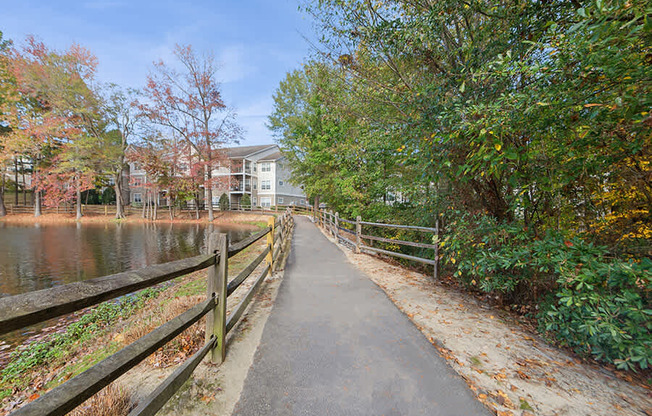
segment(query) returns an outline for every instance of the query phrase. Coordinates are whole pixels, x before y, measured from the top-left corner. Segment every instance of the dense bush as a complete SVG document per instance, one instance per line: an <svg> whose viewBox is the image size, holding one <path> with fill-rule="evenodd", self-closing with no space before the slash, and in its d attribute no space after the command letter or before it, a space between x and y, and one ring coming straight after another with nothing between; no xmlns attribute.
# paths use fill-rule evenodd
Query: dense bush
<svg viewBox="0 0 652 416"><path fill-rule="evenodd" d="M221 211L227 211L229 208L229 198L227 194L225 193L223 193L220 197L218 203Z"/></svg>
<svg viewBox="0 0 652 416"><path fill-rule="evenodd" d="M517 223L504 223L487 216L459 213L457 219L448 226L445 236L440 244L445 262L456 267L455 276L466 285L474 287L486 292L496 292L502 294L506 299L523 302L536 301L544 294L556 287L556 281L562 270L575 267L592 259L602 257L606 252L605 248L593 246L576 237L572 237L551 230L539 236Z"/></svg>
<svg viewBox="0 0 652 416"><path fill-rule="evenodd" d="M251 199L249 195L245 193L241 199L240 204L242 208L250 208L251 206Z"/></svg>
<svg viewBox="0 0 652 416"><path fill-rule="evenodd" d="M486 292L502 295L505 302L528 302L539 305L542 311L538 317L540 329L562 344L570 347L580 354L593 356L597 359L616 364L618 368L648 368L652 360L652 308L650 304L650 292L652 288L652 261L645 259L639 263L632 261L608 260L606 247L597 247L578 238L566 236L559 232L551 231L539 236L515 223L501 223L487 216L458 214L458 218L449 225L446 236L440 243L445 262L455 267L454 276L465 286ZM546 303L541 300L546 298L553 298Z"/></svg>
<svg viewBox="0 0 652 416"><path fill-rule="evenodd" d="M559 288L556 294L557 301L549 306L540 316L541 329L547 331L562 344L569 346L580 353L593 355L597 359L613 363L620 369L648 368L652 362L652 311L650 295L652 288L652 261L645 259L641 263L616 261L612 263L605 263L595 260L569 268L563 269L558 279Z"/></svg>

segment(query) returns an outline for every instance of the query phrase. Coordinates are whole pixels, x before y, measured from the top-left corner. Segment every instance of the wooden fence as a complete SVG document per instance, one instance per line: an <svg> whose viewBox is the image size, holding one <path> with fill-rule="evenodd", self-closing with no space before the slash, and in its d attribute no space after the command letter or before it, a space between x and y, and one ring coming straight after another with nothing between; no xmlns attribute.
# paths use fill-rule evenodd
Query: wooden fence
<svg viewBox="0 0 652 416"><path fill-rule="evenodd" d="M293 228L292 210L286 210L282 215L269 218L268 225L265 229L235 244L229 244L227 234L213 234L209 236L208 249L206 254L131 271L4 298L0 298L0 335L57 317L203 269L207 269L207 299L152 331L89 369L10 414L10 416L63 415L69 412L133 367L206 315L206 340L204 346L175 370L172 374L128 415L153 415L164 405L189 377L205 356L210 353L212 362L221 363L225 358L225 340L228 333L236 324L264 279L275 269ZM267 243L265 249L235 277L228 281L228 259L265 237ZM266 265L247 293L230 315L226 316L227 299L253 272L265 260Z"/></svg>
<svg viewBox="0 0 652 416"><path fill-rule="evenodd" d="M369 228L374 227L399 230L407 230L432 234L435 241L439 241L439 222L436 221L436 228L407 225L391 224L363 221L359 215L355 220L340 218L339 213L320 209L316 210L305 207L292 207L294 213L312 216L313 220L330 233L338 242L342 241L346 242L358 252L366 252L391 256L426 264L433 266L433 278L438 280L439 264L439 245L426 243L374 236L369 231L363 232L363 227ZM434 250L431 258L420 257L374 247L372 242L377 242L429 249Z"/></svg>
<svg viewBox="0 0 652 416"><path fill-rule="evenodd" d="M115 216L116 212L116 205L90 205L82 204L82 214L87 215L94 215ZM275 213L282 212L290 206L281 205L268 207L261 207L241 206L233 203L229 210L232 211L258 212L265 213ZM74 205L67 204L56 207L42 206L41 211L42 214L75 214L76 210ZM34 205L16 205L6 204L6 209L8 214L34 214ZM132 206L124 206L124 214L142 214L142 207ZM175 215L185 214L194 215L197 211L192 208L174 208ZM157 210L159 216L162 218L169 213L169 207L165 206L159 206ZM220 211L218 206L214 206L215 211ZM203 207L200 212L207 212Z"/></svg>

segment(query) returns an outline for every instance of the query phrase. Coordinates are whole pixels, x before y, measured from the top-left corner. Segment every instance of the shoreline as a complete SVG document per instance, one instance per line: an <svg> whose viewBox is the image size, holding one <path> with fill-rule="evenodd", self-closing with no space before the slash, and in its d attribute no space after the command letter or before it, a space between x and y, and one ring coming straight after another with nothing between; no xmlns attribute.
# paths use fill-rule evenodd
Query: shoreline
<svg viewBox="0 0 652 416"><path fill-rule="evenodd" d="M207 218L207 212L200 212L200 219L194 218L194 213L190 213L184 212L176 215L174 219L170 219L168 213L164 213L155 220L142 218L140 214L128 214L122 219L116 219L114 214L110 215L99 214L93 213L85 214L81 219L77 220L74 214L62 214L50 213L35 217L31 214L9 214L0 218L0 223L11 224L62 224L79 223L83 224L94 223L125 223L186 224L236 224L249 223L253 221L262 221L275 213L271 211L269 213L229 211L225 212L217 211L213 221L209 222Z"/></svg>

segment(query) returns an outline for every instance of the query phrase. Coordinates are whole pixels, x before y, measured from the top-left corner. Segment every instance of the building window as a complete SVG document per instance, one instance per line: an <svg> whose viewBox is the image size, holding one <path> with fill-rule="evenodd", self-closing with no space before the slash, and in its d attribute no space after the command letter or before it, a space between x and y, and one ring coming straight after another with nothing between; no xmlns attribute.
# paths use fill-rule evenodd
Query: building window
<svg viewBox="0 0 652 416"><path fill-rule="evenodd" d="M254 183L253 185L253 189L256 190L257 190L257 183Z"/></svg>
<svg viewBox="0 0 652 416"><path fill-rule="evenodd" d="M261 206L264 207L271 207L271 198L269 197L261 197Z"/></svg>
<svg viewBox="0 0 652 416"><path fill-rule="evenodd" d="M261 172L271 172L271 163L267 162L263 162L261 165Z"/></svg>
<svg viewBox="0 0 652 416"><path fill-rule="evenodd" d="M261 181L261 190L271 190L271 181L269 180L265 180Z"/></svg>
<svg viewBox="0 0 652 416"><path fill-rule="evenodd" d="M255 207L257 203L257 198L255 197L253 197L252 199L252 203Z"/></svg>
<svg viewBox="0 0 652 416"><path fill-rule="evenodd" d="M284 200L282 197L279 197L278 200L278 204L283 204Z"/></svg>
<svg viewBox="0 0 652 416"><path fill-rule="evenodd" d="M133 201L136 203L141 203L142 201L142 194L140 193L134 193L133 196Z"/></svg>
<svg viewBox="0 0 652 416"><path fill-rule="evenodd" d="M282 180L279 180L279 186L283 186L283 184L284 184Z"/></svg>

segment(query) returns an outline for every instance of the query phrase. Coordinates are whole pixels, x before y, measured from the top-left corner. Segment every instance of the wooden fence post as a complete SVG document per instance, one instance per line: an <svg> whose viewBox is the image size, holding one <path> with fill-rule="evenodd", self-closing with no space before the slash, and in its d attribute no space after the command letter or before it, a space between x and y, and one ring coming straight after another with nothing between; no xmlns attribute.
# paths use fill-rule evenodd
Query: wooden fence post
<svg viewBox="0 0 652 416"><path fill-rule="evenodd" d="M337 244L338 242L339 244L339 214L337 211L335 214L335 218L334 223L335 221L334 232L334 236Z"/></svg>
<svg viewBox="0 0 652 416"><path fill-rule="evenodd" d="M433 277L436 282L438 279L438 275L439 253L439 218L436 219L435 230L435 237L436 235L435 242L434 254L435 256L435 263L433 267L434 268L433 273Z"/></svg>
<svg viewBox="0 0 652 416"><path fill-rule="evenodd" d="M219 234L213 233L209 236L208 247L208 254L220 253L215 265L208 268L207 296L215 296L217 304L211 313L207 314L206 329L206 342L210 340L211 335L215 335L217 342L211 352L211 362L215 364L220 364L225 360L226 346L225 340L226 332L226 308L227 286L228 250L228 235L223 233Z"/></svg>
<svg viewBox="0 0 652 416"><path fill-rule="evenodd" d="M332 236L334 235L333 224L334 223L332 210L329 210L329 215L328 220L329 224L328 228L329 232L331 235Z"/></svg>
<svg viewBox="0 0 652 416"><path fill-rule="evenodd" d="M271 227L271 231L267 235L267 243L269 250L269 252L266 259L269 266L269 275L271 275L273 270L273 258L274 244L275 222L275 218L271 216L268 220L268 227Z"/></svg>
<svg viewBox="0 0 652 416"><path fill-rule="evenodd" d="M361 253L361 216L357 216L356 219L356 253Z"/></svg>

